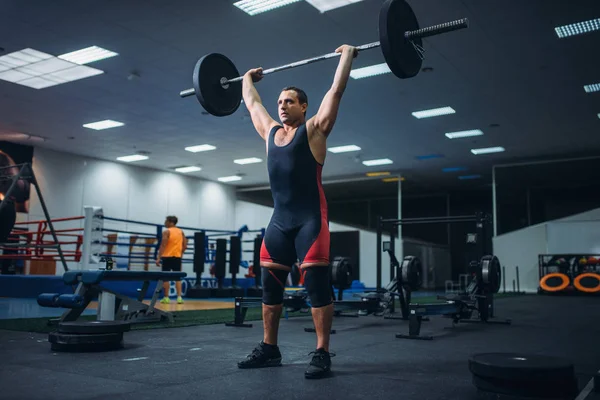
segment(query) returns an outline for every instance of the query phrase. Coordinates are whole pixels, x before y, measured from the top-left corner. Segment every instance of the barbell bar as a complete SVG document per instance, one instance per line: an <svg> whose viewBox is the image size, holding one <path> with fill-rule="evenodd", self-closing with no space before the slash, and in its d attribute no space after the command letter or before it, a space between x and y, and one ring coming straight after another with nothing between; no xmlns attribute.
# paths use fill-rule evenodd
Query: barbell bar
<svg viewBox="0 0 600 400"><path fill-rule="evenodd" d="M381 47L385 60L392 73L402 79L413 77L420 71L423 58L422 38L467 28L469 24L468 19L464 18L423 28L419 27L416 17L412 9L405 0L386 0L379 12L379 41L361 45L355 48L360 51ZM198 60L194 69L193 76L194 87L180 92L180 97L183 98L195 95L207 112L216 116L226 116L234 113L242 101L241 82L243 78L231 60L219 53L209 53ZM261 75L265 75L329 59L342 54L333 52L327 54L263 70Z"/></svg>

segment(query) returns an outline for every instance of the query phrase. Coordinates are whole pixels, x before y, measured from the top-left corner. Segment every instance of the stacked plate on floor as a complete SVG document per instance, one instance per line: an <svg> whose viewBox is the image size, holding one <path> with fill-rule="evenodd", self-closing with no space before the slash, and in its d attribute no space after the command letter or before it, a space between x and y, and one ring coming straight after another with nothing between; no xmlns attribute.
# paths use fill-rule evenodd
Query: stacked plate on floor
<svg viewBox="0 0 600 400"><path fill-rule="evenodd" d="M487 394L494 395L494 398L545 399L565 399L574 400L578 393L578 386L574 371L574 365L568 361L560 358L546 356L510 353L485 353L473 355L469 360L469 368L473 376L473 383L481 394Z"/></svg>
<svg viewBox="0 0 600 400"><path fill-rule="evenodd" d="M51 351L74 352L107 351L123 348L124 343L123 338L124 332L130 331L130 323L125 321L76 321L74 322L65 322L59 323L57 331L49 334L48 340L51 344Z"/></svg>

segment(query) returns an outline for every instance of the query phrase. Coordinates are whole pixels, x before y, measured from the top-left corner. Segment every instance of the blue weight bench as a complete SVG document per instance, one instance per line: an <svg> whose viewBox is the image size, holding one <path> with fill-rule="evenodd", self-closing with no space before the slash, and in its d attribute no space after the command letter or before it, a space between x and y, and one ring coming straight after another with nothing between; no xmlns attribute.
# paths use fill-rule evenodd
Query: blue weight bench
<svg viewBox="0 0 600 400"><path fill-rule="evenodd" d="M104 293L115 295L115 320L127 321L131 323L148 323L166 320L173 322L173 314L156 308L155 306L164 281L179 281L188 275L184 272L160 272L105 270L72 270L63 274L63 282L67 285L77 285L74 294L41 293L38 297L37 301L40 306L68 308L56 322L71 322L77 320L93 299L98 298ZM142 281L143 284L136 299L117 293L106 288L100 284L105 281ZM143 303L150 285L153 280L157 282L150 304ZM101 304L99 300L97 315L100 316Z"/></svg>

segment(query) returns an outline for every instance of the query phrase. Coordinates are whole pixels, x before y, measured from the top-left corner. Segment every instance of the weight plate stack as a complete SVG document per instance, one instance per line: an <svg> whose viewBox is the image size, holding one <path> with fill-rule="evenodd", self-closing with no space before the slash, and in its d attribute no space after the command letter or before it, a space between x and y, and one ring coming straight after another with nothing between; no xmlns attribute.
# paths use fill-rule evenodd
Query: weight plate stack
<svg viewBox="0 0 600 400"><path fill-rule="evenodd" d="M572 399L578 394L578 386L573 364L566 360L559 358L546 356L511 353L485 353L473 355L469 360L469 369L473 375L472 379L473 385L482 392L492 394L525 398L550 399Z"/></svg>

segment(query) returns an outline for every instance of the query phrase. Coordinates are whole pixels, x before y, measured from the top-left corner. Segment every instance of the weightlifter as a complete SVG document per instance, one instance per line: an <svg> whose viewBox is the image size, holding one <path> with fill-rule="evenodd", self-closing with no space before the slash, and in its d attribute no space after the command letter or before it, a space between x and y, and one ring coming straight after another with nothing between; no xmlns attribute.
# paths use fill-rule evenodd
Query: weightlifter
<svg viewBox="0 0 600 400"><path fill-rule="evenodd" d="M260 254L262 273L264 338L246 359L238 363L239 368L251 368L280 366L282 357L278 345L278 329L282 308L285 283L294 263L299 260L304 279L304 284L309 296L314 324L317 335L317 348L305 374L305 378L320 378L326 376L331 370L329 347L333 310L329 262L330 236L328 226L328 210L321 179L326 153L326 141L335 124L341 99L347 84L353 60L358 54L356 47L343 45L335 50L341 55L332 86L324 97L316 115L306 120L308 101L305 91L293 86L283 88L278 99L278 111L281 124L277 122L268 114L254 85L262 79L262 68L251 69L243 77L242 90L244 102L251 116L254 127L266 143L268 173L274 204L274 212L266 230Z"/></svg>

